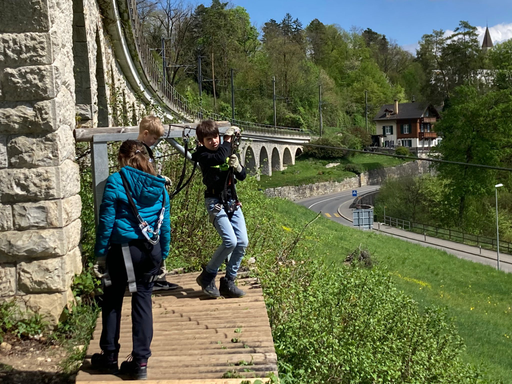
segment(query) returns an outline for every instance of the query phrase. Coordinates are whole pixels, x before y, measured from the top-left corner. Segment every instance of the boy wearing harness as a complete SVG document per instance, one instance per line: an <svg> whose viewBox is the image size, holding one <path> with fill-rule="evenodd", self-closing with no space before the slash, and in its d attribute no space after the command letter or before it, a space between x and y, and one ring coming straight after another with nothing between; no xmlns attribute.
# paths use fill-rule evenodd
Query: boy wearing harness
<svg viewBox="0 0 512 384"><path fill-rule="evenodd" d="M152 304L151 295L154 282L162 262L168 255L170 240L170 211L169 197L165 188L165 180L156 174L148 158L143 144L133 140L126 140L120 147L118 157L121 170L111 175L107 180L99 215L99 222L96 233L95 254L97 258L97 268L99 272L108 271L109 281L105 284L102 308L102 331L100 341L101 354L97 353L92 356L91 363L93 368L106 373L120 374L132 379L147 379L147 362L151 354L150 347L153 335ZM123 299L128 281L132 295L132 337L133 347L130 358L118 367L119 341Z"/></svg>
<svg viewBox="0 0 512 384"><path fill-rule="evenodd" d="M156 164L153 152L152 147L156 145L164 133L164 127L160 119L153 115L149 115L142 118L139 124L139 134L137 140L143 144L149 156L149 160L152 164L155 170L159 175L161 172L161 166ZM179 285L168 282L165 277L167 272L163 262L152 291L165 290L173 290L179 288ZM163 175L162 176L166 182L167 187L171 185L171 179Z"/></svg>
<svg viewBox="0 0 512 384"><path fill-rule="evenodd" d="M211 221L222 239L222 243L214 253L211 259L197 278L197 282L208 296L215 298L222 296L227 297L241 297L246 294L235 285L236 276L248 243L248 239L245 221L236 193L235 185L237 180L242 181L246 178L246 170L239 162L237 155L233 153L232 140L238 128L232 127L227 130L224 136L224 143L220 143L219 131L216 123L210 120L204 120L196 127L197 140L202 144L192 156L193 160L199 163L206 188L205 193L205 205ZM221 265L226 259L226 275L220 279L220 291L215 284L215 279Z"/></svg>

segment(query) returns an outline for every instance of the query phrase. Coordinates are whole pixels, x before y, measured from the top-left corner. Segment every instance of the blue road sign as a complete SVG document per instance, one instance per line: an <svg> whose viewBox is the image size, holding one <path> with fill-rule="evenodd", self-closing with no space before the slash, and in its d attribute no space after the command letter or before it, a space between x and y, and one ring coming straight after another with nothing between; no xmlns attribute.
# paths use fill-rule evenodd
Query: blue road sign
<svg viewBox="0 0 512 384"><path fill-rule="evenodd" d="M352 190L352 195L353 197L357 197L357 190Z"/></svg>

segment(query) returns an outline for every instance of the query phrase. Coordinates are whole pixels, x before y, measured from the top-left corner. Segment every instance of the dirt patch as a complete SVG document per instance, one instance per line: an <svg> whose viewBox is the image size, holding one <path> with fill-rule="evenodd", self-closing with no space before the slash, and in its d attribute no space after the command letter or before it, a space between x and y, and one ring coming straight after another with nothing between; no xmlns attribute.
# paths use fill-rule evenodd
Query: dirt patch
<svg viewBox="0 0 512 384"><path fill-rule="evenodd" d="M5 384L67 384L75 382L76 375L71 375L63 373L61 363L68 355L66 349L41 337L39 340L31 339L24 340L8 334L4 336L4 341L0 346L0 383Z"/></svg>

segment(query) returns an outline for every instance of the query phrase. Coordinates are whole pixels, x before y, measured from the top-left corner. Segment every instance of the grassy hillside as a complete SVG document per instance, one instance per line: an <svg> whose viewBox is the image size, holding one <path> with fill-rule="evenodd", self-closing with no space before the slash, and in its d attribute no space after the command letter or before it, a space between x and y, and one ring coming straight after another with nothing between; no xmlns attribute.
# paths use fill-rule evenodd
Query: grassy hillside
<svg viewBox="0 0 512 384"><path fill-rule="evenodd" d="M340 225L324 218L320 218L305 231L305 239L299 244L306 248L311 258L321 258L328 262L342 263L347 255L359 247L367 249L378 264L387 268L397 286L423 306L435 305L447 308L467 346L464 358L467 362L479 366L493 382L512 383L512 276L483 265L460 259L441 251L416 245L373 232L365 232ZM276 205L276 213L283 226L298 233L316 214L291 202L280 200Z"/></svg>
<svg viewBox="0 0 512 384"><path fill-rule="evenodd" d="M330 181L341 181L347 178L357 176L350 168L354 168L358 169L362 172L373 169L399 165L405 162L401 159L371 154L357 154L350 159L320 160L315 158L297 157L295 165L290 165L284 170L280 172L274 171L272 177L261 175L260 184L262 189L284 186L295 186ZM324 167L331 163L340 163L336 166L331 168Z"/></svg>

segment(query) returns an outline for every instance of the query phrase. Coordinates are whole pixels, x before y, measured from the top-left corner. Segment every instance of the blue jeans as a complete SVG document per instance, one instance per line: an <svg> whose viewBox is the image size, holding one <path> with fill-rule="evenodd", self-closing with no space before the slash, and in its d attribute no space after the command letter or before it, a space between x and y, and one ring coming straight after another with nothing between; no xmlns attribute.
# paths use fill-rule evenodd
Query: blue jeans
<svg viewBox="0 0 512 384"><path fill-rule="evenodd" d="M220 210L216 209L216 204L221 204L221 200L216 198L206 198L205 203L210 219L222 239L222 243L213 254L212 258L205 268L207 272L216 274L222 264L226 259L226 277L235 279L248 243L248 239L245 221L242 211L240 207L234 212L230 221L223 207Z"/></svg>

